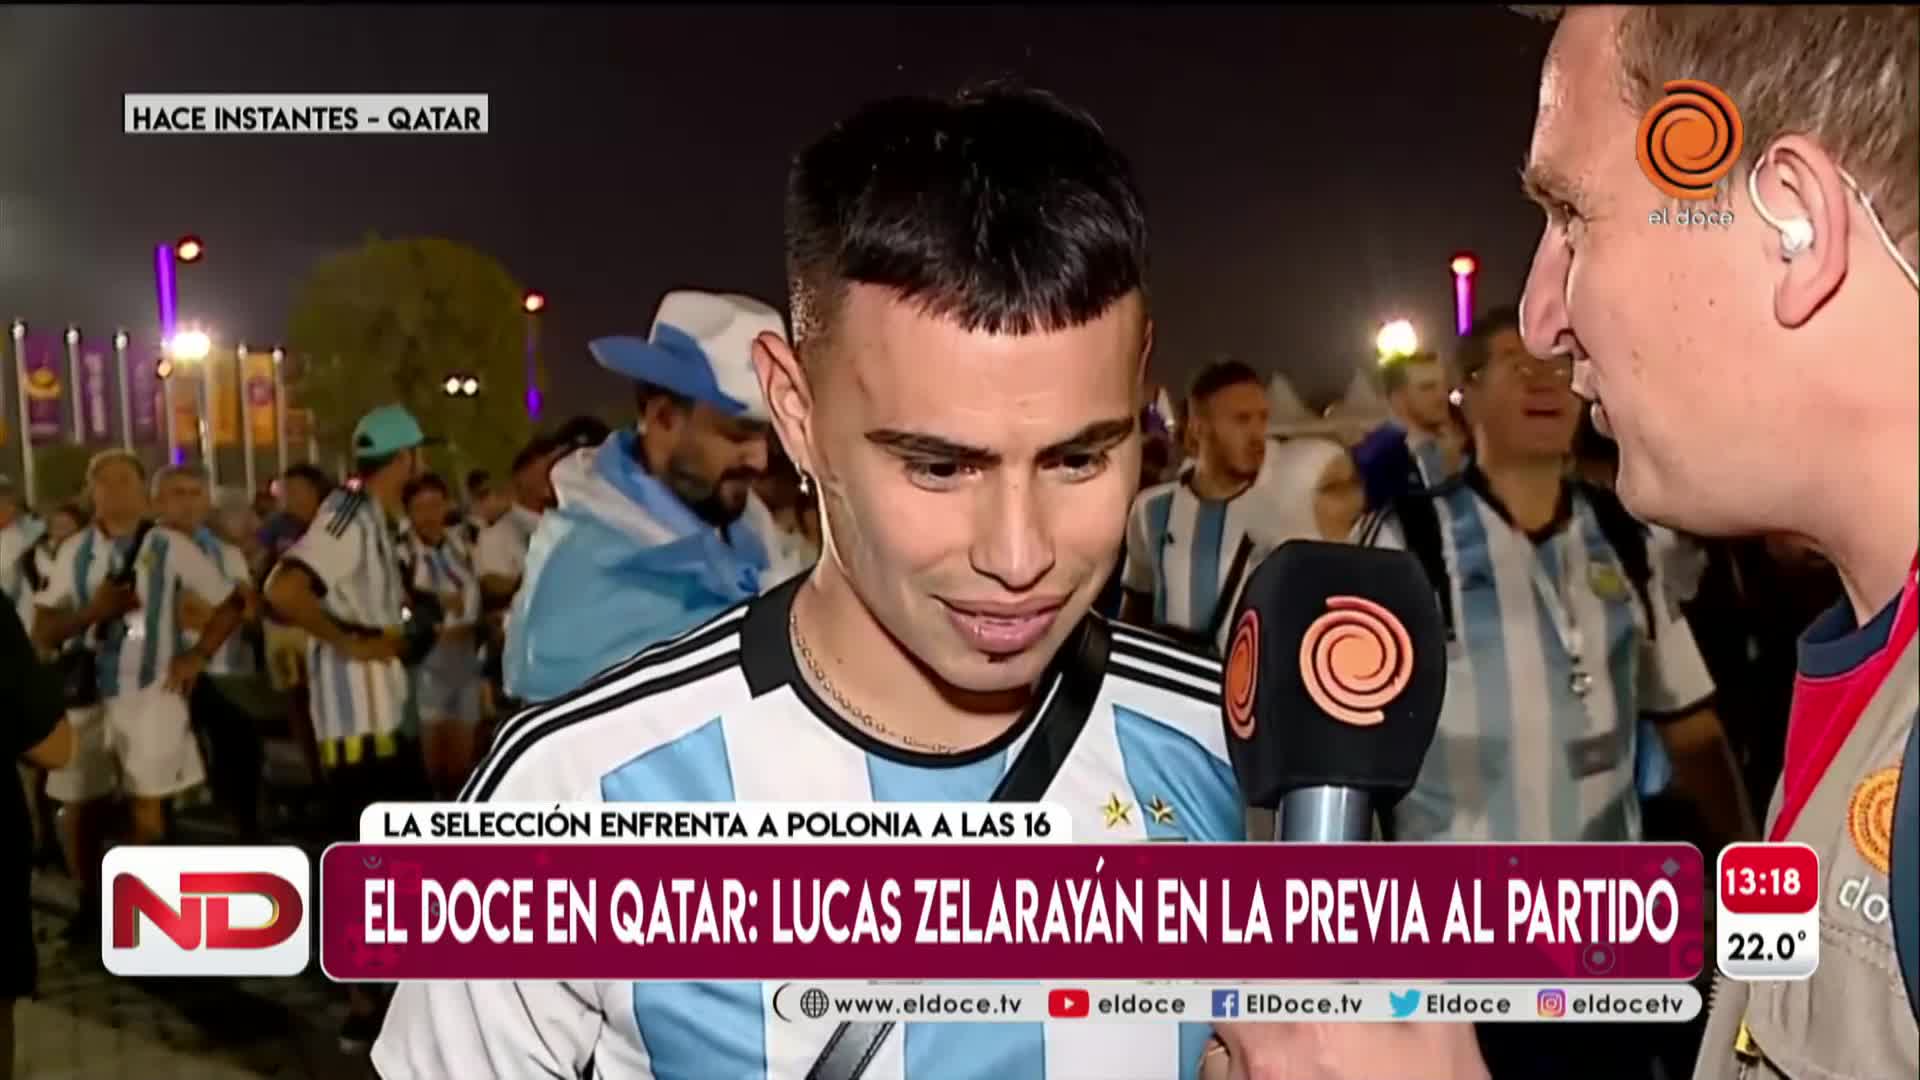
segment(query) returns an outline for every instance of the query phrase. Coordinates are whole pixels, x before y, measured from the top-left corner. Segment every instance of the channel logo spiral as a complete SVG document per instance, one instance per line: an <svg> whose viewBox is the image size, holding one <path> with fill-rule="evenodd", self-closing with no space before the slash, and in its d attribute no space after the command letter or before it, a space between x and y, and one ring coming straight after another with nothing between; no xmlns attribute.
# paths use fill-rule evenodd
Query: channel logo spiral
<svg viewBox="0 0 1920 1080"><path fill-rule="evenodd" d="M1701 200L1713 197L1716 186L1739 160L1745 135L1740 114L1728 96L1718 88L1700 80L1672 80L1663 85L1665 96L1645 113L1639 126L1635 154L1644 173L1657 189L1676 199Z"/></svg>
<svg viewBox="0 0 1920 1080"><path fill-rule="evenodd" d="M1254 702L1260 656L1260 618L1257 610L1247 609L1239 620L1229 650L1224 679L1224 709L1229 728L1236 737L1245 740L1253 736L1255 725Z"/></svg>
<svg viewBox="0 0 1920 1080"><path fill-rule="evenodd" d="M1378 725L1386 718L1382 708L1401 694L1413 676L1413 647L1407 630L1398 617L1376 602L1352 596L1334 596L1326 599L1328 610L1311 624L1302 639L1299 658L1303 686L1315 705L1335 719L1360 728Z"/></svg>

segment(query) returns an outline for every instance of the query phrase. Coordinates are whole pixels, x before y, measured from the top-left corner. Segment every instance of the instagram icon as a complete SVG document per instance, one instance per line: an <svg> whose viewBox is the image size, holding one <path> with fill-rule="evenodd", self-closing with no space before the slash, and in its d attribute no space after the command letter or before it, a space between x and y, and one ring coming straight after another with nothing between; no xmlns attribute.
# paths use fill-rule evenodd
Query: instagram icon
<svg viewBox="0 0 1920 1080"><path fill-rule="evenodd" d="M1567 999L1564 991L1559 989L1542 989L1537 994L1537 1009L1540 1017L1557 1019L1565 1016L1567 1008Z"/></svg>

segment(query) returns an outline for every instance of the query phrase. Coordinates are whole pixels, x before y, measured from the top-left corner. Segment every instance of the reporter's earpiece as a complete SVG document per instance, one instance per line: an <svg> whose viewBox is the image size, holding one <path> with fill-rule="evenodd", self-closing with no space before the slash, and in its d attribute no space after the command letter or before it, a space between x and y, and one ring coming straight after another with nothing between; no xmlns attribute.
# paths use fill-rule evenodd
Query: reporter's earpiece
<svg viewBox="0 0 1920 1080"><path fill-rule="evenodd" d="M1811 220L1805 217L1794 217L1783 220L1775 217L1768 209L1761 198L1757 186L1757 180L1760 170L1758 163L1749 171L1748 183L1750 199L1761 219L1781 233L1782 254L1785 258L1790 260L1811 248L1814 238L1814 228Z"/></svg>

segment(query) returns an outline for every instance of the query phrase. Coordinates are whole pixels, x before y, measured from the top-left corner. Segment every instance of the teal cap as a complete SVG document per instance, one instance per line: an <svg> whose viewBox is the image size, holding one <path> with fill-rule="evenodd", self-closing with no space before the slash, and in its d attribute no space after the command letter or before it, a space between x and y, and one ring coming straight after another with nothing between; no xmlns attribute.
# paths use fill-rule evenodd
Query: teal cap
<svg viewBox="0 0 1920 1080"><path fill-rule="evenodd" d="M362 417L355 428L353 437L354 455L357 460L374 459L391 456L405 450L437 443L438 439L430 439L424 433L415 417L401 405L389 404L377 407Z"/></svg>

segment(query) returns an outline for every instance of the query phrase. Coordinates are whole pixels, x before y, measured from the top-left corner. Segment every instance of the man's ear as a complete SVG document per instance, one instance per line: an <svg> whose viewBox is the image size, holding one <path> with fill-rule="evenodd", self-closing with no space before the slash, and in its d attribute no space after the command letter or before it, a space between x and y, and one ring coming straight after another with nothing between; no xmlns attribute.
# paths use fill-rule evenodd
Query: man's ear
<svg viewBox="0 0 1920 1080"><path fill-rule="evenodd" d="M811 449L811 394L805 372L796 353L784 338L772 332L764 332L756 337L752 349L752 357L763 396L767 403L772 425L788 458L801 473L817 473Z"/></svg>
<svg viewBox="0 0 1920 1080"><path fill-rule="evenodd" d="M1812 225L1812 245L1789 260L1781 261L1775 287L1774 304L1776 317L1783 326L1796 327L1805 323L1837 290L1848 272L1852 195L1835 162L1823 147L1803 135L1786 135L1777 140L1755 165L1764 166L1753 184L1772 216L1782 222L1802 217ZM1781 260L1781 232L1761 221L1766 235L1765 249L1770 259Z"/></svg>

